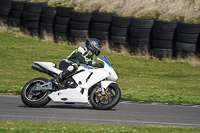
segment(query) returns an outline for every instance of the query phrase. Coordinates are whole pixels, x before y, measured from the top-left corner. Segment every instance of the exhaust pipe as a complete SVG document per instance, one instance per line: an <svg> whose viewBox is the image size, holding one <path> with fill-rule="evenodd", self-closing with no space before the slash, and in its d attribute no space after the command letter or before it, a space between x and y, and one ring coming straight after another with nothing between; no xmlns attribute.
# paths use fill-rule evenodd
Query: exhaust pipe
<svg viewBox="0 0 200 133"><path fill-rule="evenodd" d="M49 71L46 69L42 67L37 64L34 63L31 67L32 68L40 72L42 72L49 75L49 76L54 77L56 74L50 71Z"/></svg>
<svg viewBox="0 0 200 133"><path fill-rule="evenodd" d="M44 74L44 69L38 65L36 64L34 64L30 67L40 72L43 72Z"/></svg>

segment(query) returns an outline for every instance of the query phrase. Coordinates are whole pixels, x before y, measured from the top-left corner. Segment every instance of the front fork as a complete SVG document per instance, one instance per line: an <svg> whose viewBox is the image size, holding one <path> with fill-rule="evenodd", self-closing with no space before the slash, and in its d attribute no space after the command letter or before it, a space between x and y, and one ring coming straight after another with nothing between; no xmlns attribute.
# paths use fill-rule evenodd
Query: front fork
<svg viewBox="0 0 200 133"><path fill-rule="evenodd" d="M100 90L102 95L105 95L105 89L107 88L102 87L102 85L101 83Z"/></svg>
<svg viewBox="0 0 200 133"><path fill-rule="evenodd" d="M105 95L105 90L111 83L115 83L116 85L116 82L112 81L101 81L100 89L102 93L102 95Z"/></svg>
<svg viewBox="0 0 200 133"><path fill-rule="evenodd" d="M115 83L116 85L116 82L112 81L101 81L100 86L100 88L96 91L100 91L102 95L106 95L106 92L105 91L111 83Z"/></svg>

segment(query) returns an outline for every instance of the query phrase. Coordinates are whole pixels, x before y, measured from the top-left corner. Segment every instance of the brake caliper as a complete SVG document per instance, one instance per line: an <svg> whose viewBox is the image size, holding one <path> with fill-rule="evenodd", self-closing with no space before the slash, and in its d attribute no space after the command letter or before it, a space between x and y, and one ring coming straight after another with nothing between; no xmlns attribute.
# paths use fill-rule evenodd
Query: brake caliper
<svg viewBox="0 0 200 133"><path fill-rule="evenodd" d="M104 100L106 99L107 101L110 95L110 91L106 89L105 92L105 94L103 96L100 90L100 88L98 89L97 90L95 94L97 95L98 98L99 96L99 99Z"/></svg>

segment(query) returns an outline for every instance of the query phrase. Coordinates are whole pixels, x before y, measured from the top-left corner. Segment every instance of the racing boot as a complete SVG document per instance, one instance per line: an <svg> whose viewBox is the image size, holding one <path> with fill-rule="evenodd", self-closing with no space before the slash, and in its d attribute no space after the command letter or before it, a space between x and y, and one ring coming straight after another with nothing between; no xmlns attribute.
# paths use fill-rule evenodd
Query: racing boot
<svg viewBox="0 0 200 133"><path fill-rule="evenodd" d="M52 78L51 81L53 85L54 86L60 90L61 89L65 89L60 85L59 85L62 80L61 80L60 76L62 73Z"/></svg>
<svg viewBox="0 0 200 133"><path fill-rule="evenodd" d="M59 88L60 89L64 89L64 87L60 85L59 85L66 76L71 74L76 71L76 68L75 67L71 65L71 66L68 67L66 71L65 69L63 72L56 76L51 79L51 81L55 87Z"/></svg>

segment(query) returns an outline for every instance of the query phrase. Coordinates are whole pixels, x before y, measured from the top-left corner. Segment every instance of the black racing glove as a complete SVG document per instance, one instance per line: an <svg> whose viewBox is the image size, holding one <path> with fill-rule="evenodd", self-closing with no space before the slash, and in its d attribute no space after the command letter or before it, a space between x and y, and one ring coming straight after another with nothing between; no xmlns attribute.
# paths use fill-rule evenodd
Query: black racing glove
<svg viewBox="0 0 200 133"><path fill-rule="evenodd" d="M92 66L92 61L90 61L89 60L88 65Z"/></svg>
<svg viewBox="0 0 200 133"><path fill-rule="evenodd" d="M96 66L98 68L103 68L105 66L101 63L97 63Z"/></svg>

